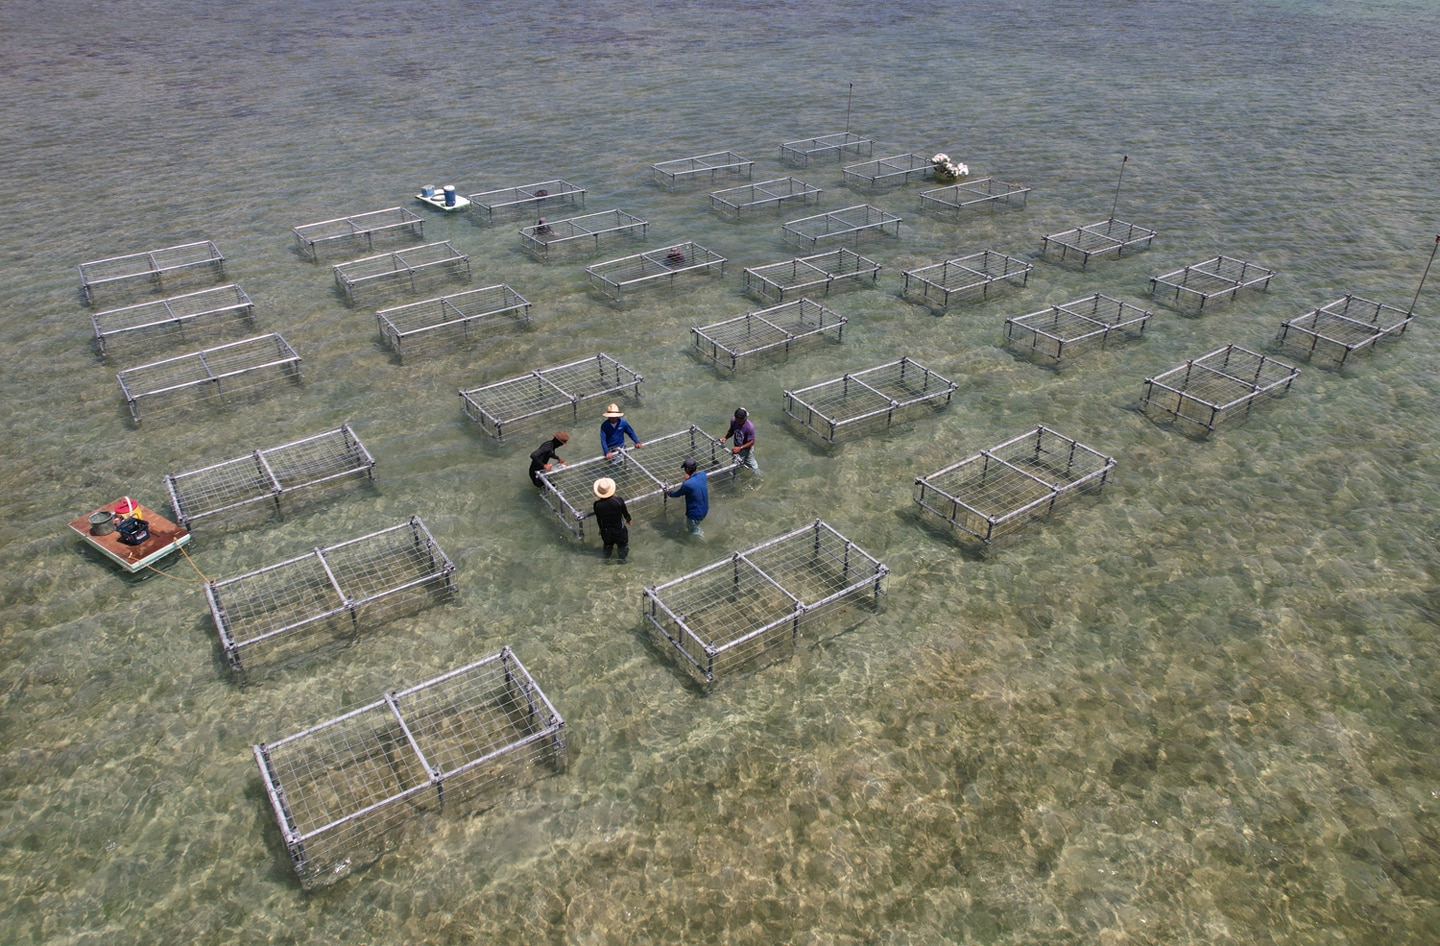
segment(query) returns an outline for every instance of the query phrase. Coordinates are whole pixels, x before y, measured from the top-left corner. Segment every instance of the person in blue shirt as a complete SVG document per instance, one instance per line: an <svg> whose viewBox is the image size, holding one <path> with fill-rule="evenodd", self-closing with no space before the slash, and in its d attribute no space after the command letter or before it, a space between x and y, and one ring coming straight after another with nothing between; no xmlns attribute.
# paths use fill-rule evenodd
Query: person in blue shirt
<svg viewBox="0 0 1440 946"><path fill-rule="evenodd" d="M633 427L624 419L624 415L616 403L610 403L604 413L604 419L600 428L600 435L602 454L614 462L623 462L623 449L627 435L637 449L643 447Z"/></svg>
<svg viewBox="0 0 1440 946"><path fill-rule="evenodd" d="M701 522L708 513L708 488L706 471L699 471L695 459L686 458L681 465L686 478L676 489L666 492L669 497L684 497L686 506L686 518L689 531L696 536L703 536Z"/></svg>

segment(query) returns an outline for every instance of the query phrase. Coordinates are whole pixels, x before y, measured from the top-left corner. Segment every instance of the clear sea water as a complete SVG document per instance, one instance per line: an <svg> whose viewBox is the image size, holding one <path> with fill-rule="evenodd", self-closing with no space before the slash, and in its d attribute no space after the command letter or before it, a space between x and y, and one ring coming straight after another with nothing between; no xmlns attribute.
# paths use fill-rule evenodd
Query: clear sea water
<svg viewBox="0 0 1440 946"><path fill-rule="evenodd" d="M1290 394L1202 442L1153 424L1135 410L1146 378L1229 342L1265 351L1281 322L1350 292L1408 310L1438 230L1440 8L1431 0L1002 0L996 3L393 3L9 0L0 10L0 149L5 533L0 543L0 942L62 944L396 943L1393 944L1440 941L1440 557L1439 278L1433 273L1406 336L1335 371L1305 364ZM281 848L249 749L508 646L513 647L569 722L570 767L473 816L447 818L325 890L303 893ZM606 351L646 378L629 416L644 437L697 423L718 434L735 405L748 405L759 427L760 487L718 494L701 542L674 515L638 517L625 567L568 538L525 479L526 455L550 430L533 426L496 445L462 414L456 391ZM238 403L130 422L110 363L95 357L76 264L206 238L219 244L265 331L279 331L304 357L305 380ZM641 591L820 516L893 569L883 610L786 662L700 693L641 628ZM742 268L790 258L779 213L731 223L707 211L707 185L662 190L646 174L652 163L728 149L755 160L755 180L794 174L825 190L805 214L868 202L904 217L899 237L864 245L884 267L878 287L830 298L850 322L844 340L725 374L692 355L689 330L759 307L740 292ZM226 578L404 520L419 514L458 567L455 600L365 632L354 646L239 688L227 675L197 573ZM471 255L476 286L508 282L535 305L530 329L398 362L379 343L372 307L345 305L328 270L296 254L291 227L400 204L426 214L426 235ZM378 460L376 481L244 525L198 524L190 558L130 579L85 550L66 522L123 493L164 507L163 477L350 422ZM606 253L545 263L522 254L514 220L488 226L419 207L420 185L455 183L462 194L552 178L587 187L587 212L617 208L649 220L651 246L691 239L729 258L726 276L608 307L587 289L582 267ZM1116 458L1108 487L983 556L918 518L912 480L1042 423ZM779 143L851 129L884 153L948 151L973 171L1033 187L1025 209L951 219L919 212L918 184L869 193L846 187L836 161L797 170L780 163ZM958 380L949 410L823 449L785 420L781 393L904 355ZM1003 319L1099 291L1156 311L1144 338L1048 371L1003 349ZM938 316L899 297L903 271L988 247L1036 262L1028 287ZM1190 317L1147 298L1148 278L1223 253L1279 271L1268 290ZM1040 259L1040 236L1105 218L1114 215L1160 231L1149 251L1082 270ZM598 416L578 421L567 460L594 455Z"/></svg>

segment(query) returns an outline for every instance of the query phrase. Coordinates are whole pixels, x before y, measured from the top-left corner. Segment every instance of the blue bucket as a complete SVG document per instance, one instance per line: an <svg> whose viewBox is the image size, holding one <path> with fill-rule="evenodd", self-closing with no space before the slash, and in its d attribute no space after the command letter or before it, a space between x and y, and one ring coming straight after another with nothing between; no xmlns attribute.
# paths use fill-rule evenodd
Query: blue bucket
<svg viewBox="0 0 1440 946"><path fill-rule="evenodd" d="M448 207L452 207L456 205L456 189L454 185L445 185L443 189L444 193L444 204Z"/></svg>

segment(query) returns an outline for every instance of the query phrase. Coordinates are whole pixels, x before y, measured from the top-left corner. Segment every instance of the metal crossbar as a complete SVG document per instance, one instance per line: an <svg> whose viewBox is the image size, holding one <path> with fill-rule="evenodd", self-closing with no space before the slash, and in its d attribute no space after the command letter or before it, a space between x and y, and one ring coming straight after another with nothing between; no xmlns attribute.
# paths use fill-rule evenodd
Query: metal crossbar
<svg viewBox="0 0 1440 946"><path fill-rule="evenodd" d="M459 392L466 414L497 440L503 440L504 430L522 421L568 408L573 419L577 419L580 404L598 401L629 390L639 399L642 377L603 352L591 357L567 364L539 370L511 379Z"/></svg>
<svg viewBox="0 0 1440 946"><path fill-rule="evenodd" d="M907 416L911 407L926 406L939 409L949 404L957 385L906 356L896 361L797 390L784 392L784 413L833 445L841 428L882 418L887 426L899 417Z"/></svg>
<svg viewBox="0 0 1440 946"><path fill-rule="evenodd" d="M1071 254L1079 255L1084 269L1091 258L1111 254L1118 258L1124 255L1127 250L1139 251L1147 248L1158 232L1112 218L1042 237L1042 253L1049 253L1053 247L1059 249L1062 262Z"/></svg>
<svg viewBox="0 0 1440 946"><path fill-rule="evenodd" d="M317 260L322 248L329 246L346 247L362 244L366 250L373 250L375 239L381 236L410 236L423 239L424 219L411 211L398 206L295 227L293 231L300 251L310 259Z"/></svg>
<svg viewBox="0 0 1440 946"><path fill-rule="evenodd" d="M599 250L603 240L618 238L644 238L649 222L617 209L557 220L542 220L536 224L519 229L522 246L529 254L547 260L553 249L580 249Z"/></svg>
<svg viewBox="0 0 1440 946"><path fill-rule="evenodd" d="M1345 296L1294 319L1282 322L1276 340L1276 346L1297 352L1310 360L1319 355L1325 355L1339 368L1354 351L1370 349L1383 339L1402 335L1413 319L1413 311L1407 312L1396 307L1350 295Z"/></svg>
<svg viewBox="0 0 1440 946"><path fill-rule="evenodd" d="M703 179L712 183L720 176L750 178L752 173L753 162L729 150L661 162L649 166L653 177L659 183L668 187Z"/></svg>
<svg viewBox="0 0 1440 946"><path fill-rule="evenodd" d="M944 187L920 192L920 204L922 209L937 209L957 214L963 210L992 208L1001 204L1025 206L1030 188L988 177L960 182Z"/></svg>
<svg viewBox="0 0 1440 946"><path fill-rule="evenodd" d="M531 304L508 284L498 284L378 311L377 318L380 334L388 346L403 358L406 353L406 345L419 338L448 335L468 339L479 324L494 325L501 315L511 314L517 322L529 324Z"/></svg>
<svg viewBox="0 0 1440 946"><path fill-rule="evenodd" d="M359 294L366 290L383 292L407 288L413 292L423 287L422 279L469 281L471 274L469 257L455 249L448 240L418 246L335 265L333 269L334 277L349 302L355 303Z"/></svg>
<svg viewBox="0 0 1440 946"><path fill-rule="evenodd" d="M769 209L785 206L792 203L803 204L819 200L822 189L808 184L793 177L785 177L716 191L709 194L709 206L714 211L734 217L738 217L747 211Z"/></svg>
<svg viewBox="0 0 1440 946"><path fill-rule="evenodd" d="M553 206L564 205L584 207L586 190L561 179L551 180L484 191L468 195L470 213L487 221L492 221L498 212L506 212L534 214Z"/></svg>
<svg viewBox="0 0 1440 946"><path fill-rule="evenodd" d="M726 364L733 371L741 357L771 351L781 351L788 355L793 344L803 339L817 337L833 330L836 341L841 341L847 320L824 306L803 297L795 301L752 312L726 321L691 329L693 343L696 350L709 357L717 364Z"/></svg>
<svg viewBox="0 0 1440 946"><path fill-rule="evenodd" d="M203 397L215 396L262 383L273 375L299 380L301 358L279 333L271 333L119 371L117 378L135 424L140 424L140 403L142 399L190 393Z"/></svg>
<svg viewBox="0 0 1440 946"><path fill-rule="evenodd" d="M108 354L109 343L115 339L170 332L182 334L188 325L201 321L229 320L253 324L254 303L236 283L227 285L92 314L91 318L96 348L102 357Z"/></svg>
<svg viewBox="0 0 1440 946"><path fill-rule="evenodd" d="M1001 288L1004 284L1025 287L1034 264L990 250L985 250L905 272L902 295L918 299L930 305L942 308L961 298L988 300L992 287Z"/></svg>
<svg viewBox="0 0 1440 946"><path fill-rule="evenodd" d="M225 258L213 241L191 243L82 263L78 267L84 301L93 305L97 289L133 288L139 283L156 292L164 290L167 284L174 283L193 275L218 279L223 277Z"/></svg>
<svg viewBox="0 0 1440 946"><path fill-rule="evenodd" d="M781 148L781 159L789 162L808 165L812 159L829 158L842 158L848 153L867 157L873 153L874 140L848 132L824 135L782 143Z"/></svg>
<svg viewBox="0 0 1440 946"><path fill-rule="evenodd" d="M1099 293L1066 303L1051 305L1047 309L1007 319L1005 325L1007 345L1033 356L1059 363L1066 354L1091 347L1105 348L1111 341L1122 341L1142 335L1151 316L1151 312Z"/></svg>
<svg viewBox="0 0 1440 946"><path fill-rule="evenodd" d="M787 240L814 248L823 243L856 241L868 236L881 235L898 236L902 218L869 204L862 204L787 222L782 225L782 232Z"/></svg>
<svg viewBox="0 0 1440 946"><path fill-rule="evenodd" d="M832 289L840 285L860 284L868 276L870 286L876 285L881 267L879 263L844 247L822 253L745 269L742 273L745 291L766 301L782 303L796 296L829 295Z"/></svg>
<svg viewBox="0 0 1440 946"><path fill-rule="evenodd" d="M686 274L699 275L723 275L727 259L692 241L600 263L585 268L591 286L603 293L614 302L620 302L627 291L649 285L674 285L676 277Z"/></svg>
<svg viewBox="0 0 1440 946"><path fill-rule="evenodd" d="M1212 299L1232 301L1242 288L1248 288L1262 292L1267 290L1275 271L1249 262L1224 256L1218 256L1165 274L1150 277L1150 295L1155 296L1161 286L1173 291L1172 300L1178 304L1194 304L1198 312Z"/></svg>
<svg viewBox="0 0 1440 946"><path fill-rule="evenodd" d="M1280 396L1287 392L1299 369L1235 345L1227 345L1158 376L1146 379L1140 407L1147 415L1159 414L1172 423L1182 423L1197 428L1202 436L1211 432L1223 421L1235 415L1248 416L1254 404L1262 398Z"/></svg>

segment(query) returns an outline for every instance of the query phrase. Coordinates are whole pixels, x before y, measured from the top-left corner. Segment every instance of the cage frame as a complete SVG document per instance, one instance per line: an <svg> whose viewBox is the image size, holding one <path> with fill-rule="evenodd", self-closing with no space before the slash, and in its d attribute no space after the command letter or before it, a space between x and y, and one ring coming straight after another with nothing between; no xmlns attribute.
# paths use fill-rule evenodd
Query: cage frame
<svg viewBox="0 0 1440 946"><path fill-rule="evenodd" d="M709 183L714 183L720 174L736 177L752 178L754 162L732 151L725 150L654 163L649 166L653 181L665 187L673 188L678 184L690 184L708 174Z"/></svg>
<svg viewBox="0 0 1440 946"><path fill-rule="evenodd" d="M165 475L165 483L177 522L189 530L195 521L271 499L277 512L281 507L281 497L300 490L361 474L373 482L375 459L346 422L339 427L280 445L255 450L248 454L185 472Z"/></svg>
<svg viewBox="0 0 1440 946"><path fill-rule="evenodd" d="M578 419L580 404L604 400L630 390L637 400L641 397L640 387L643 377L602 351L584 359L535 371L498 382L459 391L465 414L498 442L503 442L505 429L569 407L572 421ZM578 377L578 370L593 365L598 372L598 388L589 387L592 382ZM500 414L499 410L510 410L512 405L519 413ZM507 406L500 408L495 406L497 401Z"/></svg>
<svg viewBox="0 0 1440 946"><path fill-rule="evenodd" d="M200 321L227 317L253 324L254 302L237 283L224 285L94 313L90 315L94 336L94 344L101 359L108 356L108 339L131 337L151 333L182 333L187 325Z"/></svg>
<svg viewBox="0 0 1440 946"><path fill-rule="evenodd" d="M563 250L573 247L581 247L584 241L589 241L589 249L597 251L602 247L602 240L621 238L644 239L649 222L619 209L609 210L539 223L519 229L522 247L527 253L539 259L549 260L552 246Z"/></svg>
<svg viewBox="0 0 1440 946"><path fill-rule="evenodd" d="M502 283L379 310L376 314L379 332L386 345L403 359L406 353L405 339L458 330L467 340L474 326L496 322L501 315L512 314L523 324L530 324L531 303L509 285Z"/></svg>
<svg viewBox="0 0 1440 946"><path fill-rule="evenodd" d="M363 241L366 251L373 250L376 236L407 235L423 240L424 218L403 207L394 206L377 210L298 226L292 229L301 254L312 261L318 261L322 245L345 245Z"/></svg>
<svg viewBox="0 0 1440 946"><path fill-rule="evenodd" d="M483 218L487 222L493 221L497 212L517 214L521 212L534 213L543 208L563 202L572 206L584 208L586 190L562 179L552 179L532 183L492 189L466 195L469 202L469 211L475 218Z"/></svg>
<svg viewBox="0 0 1440 946"><path fill-rule="evenodd" d="M789 221L782 225L782 236L789 242L817 249L822 242L856 242L873 235L898 237L902 218L871 204L865 203Z"/></svg>
<svg viewBox="0 0 1440 946"><path fill-rule="evenodd" d="M729 672L767 665L794 653L803 631L820 617L867 598L878 609L890 568L819 518L810 524L772 538L682 576L642 590L642 616L649 630L671 646L666 649L694 682L707 687ZM840 565L841 581L827 583L821 575L818 588L809 582L819 574L818 568L809 574L784 558L793 546L810 546L814 560L824 556ZM729 596L744 599L743 608L734 601L708 595L705 581L739 589L743 575L784 605L764 612L759 609L758 596L732 591ZM753 617L751 624L722 642L708 631L711 625L733 633L741 620ZM698 604L688 597L699 584L702 597ZM713 607L725 613L713 622L708 614Z"/></svg>
<svg viewBox="0 0 1440 946"><path fill-rule="evenodd" d="M914 480L913 500L921 509L945 521L953 531L962 532L989 546L998 538L1017 531L1030 521L1049 516L1063 503L1080 494L1100 492L1106 484L1117 461L1042 424L1027 432ZM1040 463L1041 454L1051 458L1064 454L1063 467ZM1079 466L1079 475L1071 474Z"/></svg>
<svg viewBox="0 0 1440 946"><path fill-rule="evenodd" d="M793 344L834 331L837 342L843 341L844 328L848 320L832 310L805 297L793 301L750 312L737 317L690 330L694 349L718 366L728 361L728 367L733 373L740 358L783 349L783 353L788 356Z"/></svg>
<svg viewBox="0 0 1440 946"><path fill-rule="evenodd" d="M852 279L859 284L868 273L872 287L876 284L882 267L880 263L859 254L846 246L829 251L744 269L742 276L744 291L764 301L779 304L789 301L785 296L798 293L802 296L820 295L828 296L837 285L848 285ZM788 272L788 279L782 278Z"/></svg>
<svg viewBox="0 0 1440 946"><path fill-rule="evenodd" d="M1123 257L1128 249L1133 253L1147 249L1159 232L1111 217L1106 219L1067 230L1042 236L1042 255L1050 255L1052 244L1060 249L1059 260L1066 261L1072 252L1080 256L1082 269L1087 267L1091 259L1113 253L1116 259Z"/></svg>
<svg viewBox="0 0 1440 946"><path fill-rule="evenodd" d="M873 155L874 140L846 131L847 132L826 134L804 139L799 139L782 143L780 149L781 160L794 164L807 165L814 159L829 157L842 159L847 152L866 157Z"/></svg>
<svg viewBox="0 0 1440 946"><path fill-rule="evenodd" d="M1173 291L1172 302L1178 306L1193 304L1198 313L1213 299L1222 302L1233 301L1242 289L1251 289L1258 292L1268 291L1271 280L1277 275L1276 271L1248 261L1221 255L1160 275L1149 277L1149 294L1156 298L1161 286ZM1205 289L1191 285L1192 279Z"/></svg>
<svg viewBox="0 0 1440 946"><path fill-rule="evenodd" d="M332 269L336 283L351 304L357 304L359 296L369 290L381 293L388 291L394 286L407 284L411 292L419 289L417 278L437 276L442 279L457 279L468 282L471 277L470 257L456 249L449 240L445 240L406 248L334 265Z"/></svg>
<svg viewBox="0 0 1440 946"><path fill-rule="evenodd" d="M301 358L279 333L267 333L121 370L116 375L134 425L140 426L140 399L178 393L189 390L204 391L209 385L209 394L217 396L225 392L225 382L270 368L277 368L294 380L301 380ZM143 379L147 374L170 375L172 370L192 363L198 370L150 388L137 388L137 379ZM259 349L268 353L272 347L275 355L246 359L247 349Z"/></svg>
<svg viewBox="0 0 1440 946"><path fill-rule="evenodd" d="M936 308L948 308L956 299L967 298L988 301L992 287L1001 288L1005 285L1025 287L1035 264L987 248L978 252L905 271L901 296L914 299Z"/></svg>
<svg viewBox="0 0 1440 946"><path fill-rule="evenodd" d="M593 516L593 482L603 476L614 479L617 485L616 494L622 496L632 516L646 511L657 503L662 514L670 507L669 491L679 485L681 462L693 458L711 485L720 484L726 474L733 483L743 463L722 440L710 435L697 425L691 424L687 428L654 438L646 438L642 449L622 448L613 459L601 455L536 473L542 483L541 498L576 541L586 540L586 524Z"/></svg>
<svg viewBox="0 0 1440 946"><path fill-rule="evenodd" d="M934 179L934 161L917 153L903 153L874 159L870 161L846 166L841 170L846 184L866 187L871 189L906 183L915 180Z"/></svg>
<svg viewBox="0 0 1440 946"><path fill-rule="evenodd" d="M788 176L719 190L709 193L709 208L716 213L738 219L747 212L781 208L791 203L805 204L818 201L823 190L791 176Z"/></svg>
<svg viewBox="0 0 1440 946"><path fill-rule="evenodd" d="M958 385L953 381L927 368L908 356L900 359L802 388L784 391L784 413L833 447L840 429L884 417L886 427L910 413L909 408L925 405L938 410L948 406ZM871 406L848 416L830 416L821 409L837 399L843 401L852 397L852 388L854 395L869 398ZM921 393L906 396L906 391L900 390L912 368L922 375ZM890 379L884 375L898 373L898 377ZM884 387L888 381L893 390L887 391ZM930 390L933 381L936 390Z"/></svg>
<svg viewBox="0 0 1440 946"><path fill-rule="evenodd" d="M1082 348L1097 341L1100 348L1106 348L1113 341L1125 341L1142 336L1153 313L1148 310L1098 292L1069 302L1053 304L1045 309L1005 319L1006 345L1035 359L1044 359L1058 365L1069 349ZM1022 344L1021 339L1028 335L1028 344Z"/></svg>
<svg viewBox="0 0 1440 946"><path fill-rule="evenodd" d="M544 761L555 774L567 767L566 721L507 644L497 652L414 686L385 692L380 699L275 741L253 744L252 751L267 799L290 864L303 888L310 889L339 879L395 841L396 835L427 814L469 814L497 796L493 788L507 782L528 782L515 774ZM378 800L358 800L344 811L330 811L309 797L308 789L322 785L340 801L341 777L347 770L364 782L363 764L385 760L371 770L382 775ZM462 743L445 738L461 732L473 749L457 752ZM386 767L393 778L394 791L384 785ZM404 785L402 763L412 779ZM365 739L346 731L353 725ZM377 715L386 725L368 722Z"/></svg>
<svg viewBox="0 0 1440 946"><path fill-rule="evenodd" d="M1202 431L1199 436L1208 436L1223 422L1238 413L1241 418L1248 417L1254 405L1262 400L1280 397L1287 393L1294 379L1301 373L1299 368L1231 343L1158 375L1145 379L1145 390L1140 402L1140 411L1155 420L1152 408L1167 417L1172 425L1178 424ZM1216 399L1211 392L1203 390L1206 384L1228 387L1226 400ZM1244 370L1236 372L1228 371L1233 360ZM1189 413L1190 405L1200 408L1193 414Z"/></svg>
<svg viewBox="0 0 1440 946"><path fill-rule="evenodd" d="M1011 205L1017 197L1021 208L1027 206L1030 187L1003 181L990 176L971 180L960 181L943 187L922 191L919 196L921 209L948 212L955 216L966 210L992 208L1002 204Z"/></svg>
<svg viewBox="0 0 1440 946"><path fill-rule="evenodd" d="M688 241L587 266L585 270L590 287L617 304L623 301L626 293L640 287L662 284L673 287L676 277L684 274L723 275L727 261L725 257L694 242ZM682 263L671 262L678 252Z"/></svg>
<svg viewBox="0 0 1440 946"><path fill-rule="evenodd" d="M222 279L225 273L225 257L213 241L205 240L102 259L83 262L78 265L83 300L88 306L95 303L97 289L129 287L143 281L153 291L163 291L168 281L181 280L203 270L213 270L213 279Z"/></svg>
<svg viewBox="0 0 1440 946"><path fill-rule="evenodd" d="M425 591L447 597L455 595L455 567L418 515L406 521L287 559L229 578L207 580L203 589L227 667L239 678L248 679L251 648L286 647L299 639L301 632L317 634L328 630L337 637L348 627L347 640L355 640L379 603L411 591ZM360 559L346 557L363 555L362 547L407 531L413 553L391 556L394 562L373 555ZM417 566L422 558L428 566L403 577L380 574L391 564ZM368 587L364 583L377 577L390 580Z"/></svg>
<svg viewBox="0 0 1440 946"><path fill-rule="evenodd" d="M1274 347L1298 352L1310 362L1319 350L1339 349L1339 356L1331 358L1336 368L1342 367L1350 355L1357 351L1374 350L1383 339L1402 336L1414 318L1413 311L1402 310L1397 307L1348 294L1325 305L1313 309L1301 316L1282 322L1276 336ZM1354 318L1351 313L1352 305L1372 310L1369 318ZM1292 331L1298 338L1308 340L1298 344L1290 338Z"/></svg>

